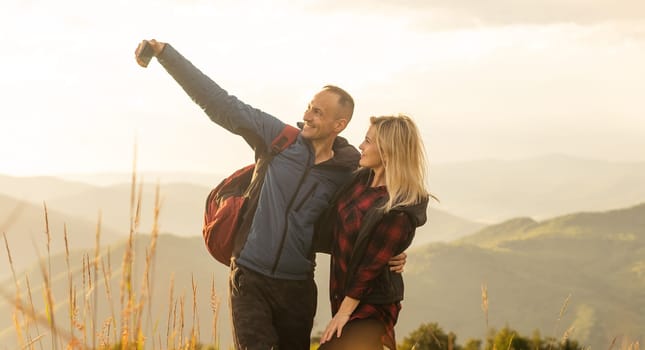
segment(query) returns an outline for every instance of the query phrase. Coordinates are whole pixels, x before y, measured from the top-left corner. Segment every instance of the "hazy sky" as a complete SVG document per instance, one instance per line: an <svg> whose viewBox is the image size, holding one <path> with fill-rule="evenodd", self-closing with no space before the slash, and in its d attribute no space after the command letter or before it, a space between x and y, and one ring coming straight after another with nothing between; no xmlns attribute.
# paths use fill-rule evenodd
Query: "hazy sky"
<svg viewBox="0 0 645 350"><path fill-rule="evenodd" d="M344 135L355 144L362 140L370 116L403 112L411 115L421 127L431 162L446 162L491 158L514 159L552 153L619 161L645 161L645 1L573 0L534 0L306 1L225 1L175 0L142 1L2 0L0 11L0 174L24 175L131 170L134 140L138 140L139 170L226 172L252 160L244 142L211 123L156 61L145 70L136 65L132 53L142 38L166 40L233 95L288 122L296 123L313 94L329 82L348 89L357 102L355 117Z"/></svg>

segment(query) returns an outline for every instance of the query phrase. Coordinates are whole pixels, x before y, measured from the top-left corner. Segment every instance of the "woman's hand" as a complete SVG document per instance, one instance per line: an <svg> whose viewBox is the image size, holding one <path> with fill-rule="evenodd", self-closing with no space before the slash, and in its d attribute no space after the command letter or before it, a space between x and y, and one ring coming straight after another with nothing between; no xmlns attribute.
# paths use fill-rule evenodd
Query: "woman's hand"
<svg viewBox="0 0 645 350"><path fill-rule="evenodd" d="M331 340L334 336L340 337L342 334L342 330L345 325L349 320L351 314L341 314L339 311L332 319L329 323L321 337L320 344L324 344L326 342Z"/></svg>
<svg viewBox="0 0 645 350"><path fill-rule="evenodd" d="M348 322L351 315L360 303L360 300L345 296L342 301L340 306L338 310L326 328L321 338L321 344L331 340L334 336L340 337L342 333L342 330L346 323Z"/></svg>

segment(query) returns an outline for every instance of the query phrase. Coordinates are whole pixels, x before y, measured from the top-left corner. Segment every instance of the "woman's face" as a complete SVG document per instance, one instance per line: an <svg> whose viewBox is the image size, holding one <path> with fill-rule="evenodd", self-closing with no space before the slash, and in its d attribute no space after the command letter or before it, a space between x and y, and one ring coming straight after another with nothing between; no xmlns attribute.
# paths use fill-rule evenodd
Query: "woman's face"
<svg viewBox="0 0 645 350"><path fill-rule="evenodd" d="M381 157L376 145L376 132L373 124L368 130L364 140L360 145L359 148L362 152L361 153L361 157L359 162L359 166L374 169L383 168L383 162Z"/></svg>

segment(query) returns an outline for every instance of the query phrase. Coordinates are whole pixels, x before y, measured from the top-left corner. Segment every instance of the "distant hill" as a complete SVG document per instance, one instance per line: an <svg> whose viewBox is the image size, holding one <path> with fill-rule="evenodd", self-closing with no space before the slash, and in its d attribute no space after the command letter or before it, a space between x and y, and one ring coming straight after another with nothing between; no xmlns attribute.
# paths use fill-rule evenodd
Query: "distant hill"
<svg viewBox="0 0 645 350"><path fill-rule="evenodd" d="M44 207L2 195L0 195L0 234L5 232L15 269L19 272L37 261L35 246L42 257L47 255L47 237L46 235ZM72 216L63 214L48 207L48 216L51 238L50 250L53 254L65 251L64 240L64 224L67 228L69 245L70 249L95 246L98 220L98 211L95 211L93 220L87 220ZM113 242L124 238L129 226L125 225L125 230L120 232L101 226L101 242ZM7 278L10 274L10 268L6 250L3 240L0 251L0 279Z"/></svg>
<svg viewBox="0 0 645 350"><path fill-rule="evenodd" d="M453 243L433 243L419 246L409 251L409 262L405 272L406 296L397 330L399 341L423 322L437 322L446 330L454 331L459 337L458 343L463 344L469 338L484 338L487 332L485 317L481 307L481 284L487 284L489 326L499 328L508 325L529 336L537 328L542 335L560 338L569 327L574 327L571 337L593 348L606 348L617 335L619 342L645 341L645 265L645 204L628 208L604 212L571 214L542 221L519 219L484 228L475 234ZM202 340L209 341L210 333L209 279L214 275L218 295L222 298L219 327L223 346L230 343L230 335L225 300L228 271L224 266L213 261L207 254L200 237L185 238L162 234L158 243L153 291L153 319L164 328L168 312L170 275L175 274L174 296L185 295L186 306L192 304L191 275L196 278ZM318 311L313 333L322 330L330 318L327 287L329 273L327 256L318 256L316 278L319 289ZM112 289L118 290L119 269L124 247L122 243L111 247ZM53 263L58 300L62 300L66 285L63 257L58 255ZM0 318L0 343L7 345L13 335L10 318ZM138 257L143 256L149 236L138 236ZM34 269L28 272L33 285L38 285L39 273ZM71 259L79 269L82 253L76 252ZM571 294L560 323L556 321L566 299ZM59 308L60 314L66 311L64 301ZM5 305L0 314L10 314ZM107 308L103 306L102 315L107 315ZM136 268L141 271L141 257ZM3 282L2 286L11 286L11 282ZM187 331L193 324L186 322Z"/></svg>
<svg viewBox="0 0 645 350"><path fill-rule="evenodd" d="M426 224L418 229L413 240L412 247L418 246L432 242L447 242L455 240L475 232L485 225L471 221L458 217L437 209L429 208L427 212L427 220Z"/></svg>
<svg viewBox="0 0 645 350"><path fill-rule="evenodd" d="M201 235L205 200L210 188L189 184L172 183L160 185L160 191L161 207L159 221L160 230L183 236L190 236ZM94 187L78 194L50 199L48 203L51 207L63 212L90 219L98 210L102 211L106 223L113 227L128 227L130 215L131 184L120 184L104 187ZM140 226L142 230L149 231L152 226L153 213L156 185L152 183L144 183L142 188L141 211L141 219Z"/></svg>
<svg viewBox="0 0 645 350"><path fill-rule="evenodd" d="M43 176L35 177L15 177L0 174L0 193L10 197L35 203L41 203L53 197L74 195L90 189L95 186L90 185L80 182L72 181L54 177Z"/></svg>
<svg viewBox="0 0 645 350"><path fill-rule="evenodd" d="M485 333L485 321L481 306L480 284L485 283L488 287L490 325L500 328L507 324L525 334L531 334L534 329L540 329L543 335L560 337L568 327L576 327L570 337L594 348L608 347L615 336L642 343L645 339L645 248L645 203L629 208L604 212L571 214L539 222L522 218L487 227L472 235L450 244L430 244L411 251L406 277L407 283L405 306L409 316L401 319L400 329L409 329L429 319L436 321L446 329L456 332L464 341L470 337L483 337ZM557 334L553 334L559 312L566 297L572 293L565 315L560 322Z"/></svg>
<svg viewBox="0 0 645 350"><path fill-rule="evenodd" d="M149 183L156 183L158 180L161 184L178 183L187 183L209 187L213 187L229 174L224 173L218 174L190 172L159 172L145 171L137 173L137 177ZM126 183L130 183L132 175L131 173L108 172L106 173L71 174L61 174L53 175L57 178L84 183L100 187L116 185Z"/></svg>
<svg viewBox="0 0 645 350"><path fill-rule="evenodd" d="M645 177L645 162L612 162L580 158L557 154L518 160L484 160L448 163L431 163L429 171L430 190L440 198L441 202L436 208L473 221L492 223L518 217L530 217L542 219L577 211L597 211L630 206L645 201L645 188L642 184ZM147 182L153 182L158 179L163 183L181 182L211 187L227 174L218 174L214 171L211 175L202 173L168 172L147 173L143 175ZM118 179L126 183L130 181L129 173L101 175L64 175L63 178L97 184L114 184Z"/></svg>
<svg viewBox="0 0 645 350"><path fill-rule="evenodd" d="M525 216L542 219L577 211L597 211L630 206L645 201L645 187L642 182L645 177L645 162L635 163L622 163L583 159L559 155L550 155L522 160L486 160L467 162L433 164L430 169L430 179L431 189L441 200L441 209L457 215L481 222L496 222L512 218Z"/></svg>
<svg viewBox="0 0 645 350"><path fill-rule="evenodd" d="M509 220L502 223L488 226L481 230L458 240L459 243L468 243L486 247L504 247L517 241L526 240L537 237L542 238L551 236L562 237L578 237L588 239L610 239L621 238L628 241L638 238L639 232L645 232L645 204L640 204L629 208L599 212L583 212L565 215L538 222L528 218L521 218Z"/></svg>
<svg viewBox="0 0 645 350"><path fill-rule="evenodd" d="M204 201L211 188L190 184L180 183L160 184L160 192L162 200L159 222L160 230L182 236L190 236L201 235L203 218ZM105 187L98 187L72 196L55 198L48 201L48 205L63 212L90 219L101 208L106 223L114 227L122 227L129 219L130 185L121 184ZM431 242L453 240L472 233L479 229L482 225L444 212L430 207L428 211L428 223L420 229L414 241L415 245ZM152 208L154 201L155 184L144 184L143 189L141 226L144 230L152 226Z"/></svg>

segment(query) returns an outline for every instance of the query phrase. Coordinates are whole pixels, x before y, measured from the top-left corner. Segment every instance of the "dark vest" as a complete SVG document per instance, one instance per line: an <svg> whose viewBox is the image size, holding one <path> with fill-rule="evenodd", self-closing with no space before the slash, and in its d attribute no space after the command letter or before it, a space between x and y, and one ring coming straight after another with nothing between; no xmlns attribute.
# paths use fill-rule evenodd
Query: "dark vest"
<svg viewBox="0 0 645 350"><path fill-rule="evenodd" d="M357 272L359 264L365 253L372 234L375 228L386 215L406 215L411 223L411 231L408 235L408 239L396 254L399 254L409 247L414 237L416 228L425 223L425 212L428 202L427 200L417 205L411 207L393 208L387 213L380 209L388 199L383 198L378 201L367 211L362 220L361 225L348 266L348 270L345 282L352 280ZM313 245L317 252L331 253L333 220L336 220L337 203L343 193L347 193L348 189L360 181L367 181L370 173L369 169L360 169L353 179L336 193L329 209L321 216L316 226L316 237ZM375 281L373 290L362 298L360 302L371 304L386 304L398 302L403 300L404 290L404 285L401 273L389 271L389 266L386 265Z"/></svg>

